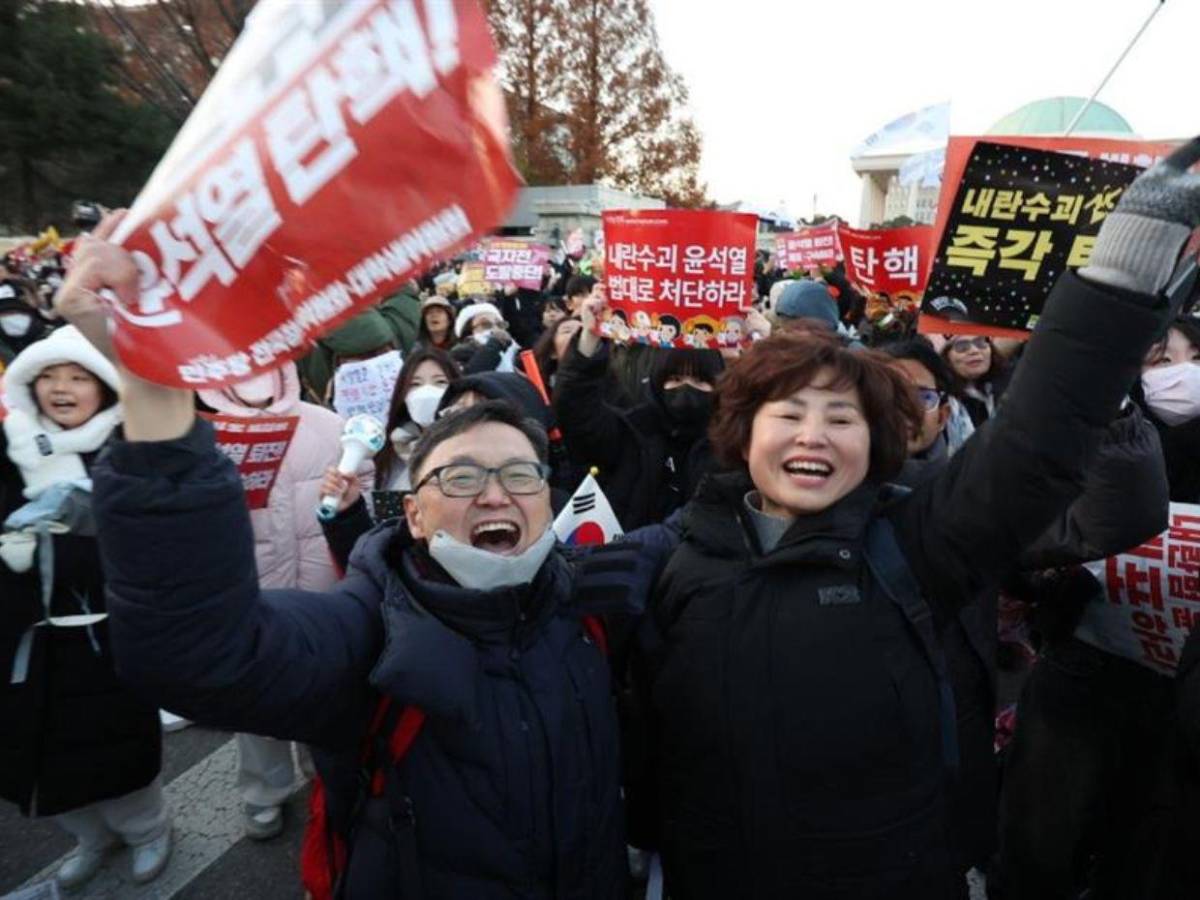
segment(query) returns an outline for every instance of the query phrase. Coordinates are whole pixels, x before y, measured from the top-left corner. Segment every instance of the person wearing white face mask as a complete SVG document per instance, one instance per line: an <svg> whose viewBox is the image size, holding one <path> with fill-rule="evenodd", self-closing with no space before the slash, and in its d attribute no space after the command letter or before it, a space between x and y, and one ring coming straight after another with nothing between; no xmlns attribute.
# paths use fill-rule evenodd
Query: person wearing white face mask
<svg viewBox="0 0 1200 900"><path fill-rule="evenodd" d="M329 590L338 578L320 526L313 512L321 497L321 482L328 467L336 466L341 453L342 419L331 410L300 400L301 387L295 364L290 362L280 369L264 373L222 389L199 391L200 402L219 413L246 418L298 416L299 421L273 485L265 508L251 511L256 566L261 587L271 589ZM254 734L238 734L239 764L238 783L244 806L244 828L248 837L261 841L278 835L283 828L282 804L297 786L290 743ZM370 485L373 476L369 471L360 476L361 485Z"/></svg>
<svg viewBox="0 0 1200 900"><path fill-rule="evenodd" d="M46 336L50 329L46 322L22 297L23 290L19 283L10 280L0 281L0 364L6 366L24 349Z"/></svg>
<svg viewBox="0 0 1200 900"><path fill-rule="evenodd" d="M1141 378L1132 395L1152 423L1157 427L1162 443L1173 499L1179 502L1200 502L1200 410L1200 323L1191 318L1179 318L1172 323L1165 338L1148 353Z"/></svg>
<svg viewBox="0 0 1200 900"><path fill-rule="evenodd" d="M415 441L436 418L438 408L447 387L459 378L458 368L445 351L430 347L416 350L406 358L391 399L386 429L389 440L375 458L375 490L406 491L410 489L408 462Z"/></svg>
<svg viewBox="0 0 1200 900"><path fill-rule="evenodd" d="M509 372L514 371L514 361L520 347L508 332L506 323L498 309L490 302L477 302L464 307L459 313L455 321L455 332L461 342L452 351L453 358L462 365L463 373L468 375L491 371Z"/></svg>

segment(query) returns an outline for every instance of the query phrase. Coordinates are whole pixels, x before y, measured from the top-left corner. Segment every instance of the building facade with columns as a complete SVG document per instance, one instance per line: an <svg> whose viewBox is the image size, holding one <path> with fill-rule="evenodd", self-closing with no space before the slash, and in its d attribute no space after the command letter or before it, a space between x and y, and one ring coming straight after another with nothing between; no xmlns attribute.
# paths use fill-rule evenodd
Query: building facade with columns
<svg viewBox="0 0 1200 900"><path fill-rule="evenodd" d="M944 161L945 137L911 134L898 141L881 141L876 145L859 147L849 161L862 182L859 216L859 226L867 227L905 215L916 222L932 224L935 218L940 190L940 162ZM1062 136L1086 100L1076 97L1055 97L1032 102L1003 117L984 133L990 135ZM1073 131L1074 135L1131 138L1137 137L1124 117L1105 104L1093 102Z"/></svg>

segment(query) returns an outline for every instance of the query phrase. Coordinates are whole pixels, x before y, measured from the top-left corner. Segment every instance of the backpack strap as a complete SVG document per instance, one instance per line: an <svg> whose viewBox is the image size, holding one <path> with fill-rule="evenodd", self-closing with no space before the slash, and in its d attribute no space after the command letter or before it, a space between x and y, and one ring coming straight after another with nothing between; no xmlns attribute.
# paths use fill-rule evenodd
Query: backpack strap
<svg viewBox="0 0 1200 900"><path fill-rule="evenodd" d="M368 769L370 773L370 792L372 796L382 795L387 771L401 762L413 744L425 720L425 714L419 707L408 705L396 709L390 702L391 697L384 697L379 707L384 710L384 722L389 726L368 734L368 745L373 747L373 758Z"/></svg>
<svg viewBox="0 0 1200 900"><path fill-rule="evenodd" d="M939 691L943 760L947 769L953 771L959 768L959 753L955 701L942 646L935 629L931 611L897 541L893 524L886 517L876 517L869 523L866 535L866 562L877 584L903 615L920 644L924 654L934 673Z"/></svg>
<svg viewBox="0 0 1200 900"><path fill-rule="evenodd" d="M582 623L585 631L601 651L603 655L607 657L609 653L607 632L603 621L597 616L588 615L582 617Z"/></svg>
<svg viewBox="0 0 1200 900"><path fill-rule="evenodd" d="M410 827L415 823L411 800L399 787L397 778L388 776L407 754L424 724L426 714L417 706L393 704L391 696L385 695L380 698L371 719L360 755L361 773L358 793L350 816L344 861L338 872L332 895L337 900L344 897L345 877L348 872L354 844L354 836L367 798L388 795L388 802L398 807ZM420 898L421 892L413 892L419 881L419 862L416 852L415 837L412 827L403 830L393 828L402 860L401 870L406 890L403 896Z"/></svg>

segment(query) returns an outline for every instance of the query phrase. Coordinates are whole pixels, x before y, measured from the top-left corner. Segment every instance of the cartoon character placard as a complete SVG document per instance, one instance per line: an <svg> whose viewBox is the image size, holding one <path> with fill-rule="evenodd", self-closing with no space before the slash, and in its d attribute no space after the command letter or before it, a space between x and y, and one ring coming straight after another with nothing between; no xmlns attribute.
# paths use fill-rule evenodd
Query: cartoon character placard
<svg viewBox="0 0 1200 900"><path fill-rule="evenodd" d="M735 348L749 338L744 316L754 300L753 267L757 221L754 215L685 210L605 211L604 215L605 245L604 275L610 309L601 328L602 334L616 341L666 347Z"/></svg>

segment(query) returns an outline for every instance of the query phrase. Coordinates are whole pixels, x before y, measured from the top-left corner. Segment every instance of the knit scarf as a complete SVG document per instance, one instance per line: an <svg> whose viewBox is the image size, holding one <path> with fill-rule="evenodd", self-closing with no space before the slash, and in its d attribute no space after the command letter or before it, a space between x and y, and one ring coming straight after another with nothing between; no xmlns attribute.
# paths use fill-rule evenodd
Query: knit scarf
<svg viewBox="0 0 1200 900"><path fill-rule="evenodd" d="M65 429L44 415L32 415L20 409L10 409L3 423L9 459L19 468L25 485L24 496L32 501L54 484L86 478L87 474L81 454L94 452L102 446L121 419L120 406L113 406L97 413L85 423L72 429Z"/></svg>

